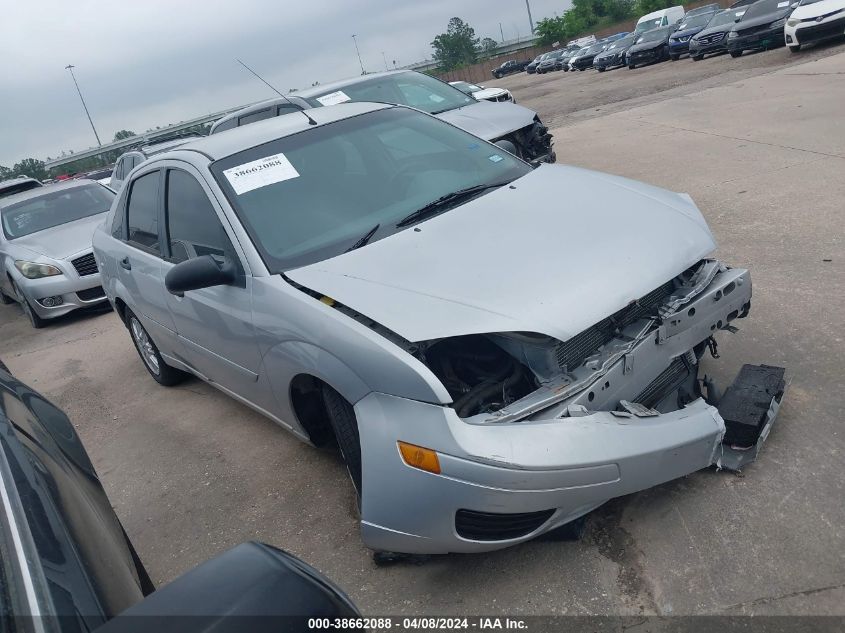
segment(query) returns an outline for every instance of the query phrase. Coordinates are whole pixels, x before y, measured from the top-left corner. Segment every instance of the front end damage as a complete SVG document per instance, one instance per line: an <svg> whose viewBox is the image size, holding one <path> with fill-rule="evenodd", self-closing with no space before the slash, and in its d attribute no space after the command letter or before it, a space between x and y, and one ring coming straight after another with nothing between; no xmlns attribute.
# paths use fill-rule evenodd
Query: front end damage
<svg viewBox="0 0 845 633"><path fill-rule="evenodd" d="M490 140L495 144L528 162L535 166L541 163L555 163L556 155L553 149L553 138L548 129L536 115L532 123L501 137Z"/></svg>
<svg viewBox="0 0 845 633"><path fill-rule="evenodd" d="M496 549L529 539L570 522L612 498L654 486L710 466L737 471L755 459L771 428L784 392L783 368L746 365L722 396L714 381L701 371L700 361L707 352L718 359L715 335L719 330L736 331L735 322L749 314L751 295L750 273L707 258L605 319L566 341L528 332L467 335L412 344L409 350L437 376L453 399L449 407L414 402L381 394L370 394L354 406L359 419L372 421L361 427L362 458L365 464L362 525L365 542L374 549L417 553L466 552ZM408 467L395 470L396 444L383 438L396 438L438 451L441 471L438 475ZM444 415L450 434L446 441L440 431ZM412 428L401 420L414 419Z"/></svg>

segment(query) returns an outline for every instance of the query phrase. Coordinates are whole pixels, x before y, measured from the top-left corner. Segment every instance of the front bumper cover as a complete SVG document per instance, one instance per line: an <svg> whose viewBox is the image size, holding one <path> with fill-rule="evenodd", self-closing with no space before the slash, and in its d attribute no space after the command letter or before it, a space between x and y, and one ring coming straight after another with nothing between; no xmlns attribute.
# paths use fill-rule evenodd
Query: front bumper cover
<svg viewBox="0 0 845 633"><path fill-rule="evenodd" d="M725 269L708 278L707 287L691 298L675 299L661 326L594 367L596 387L605 385L593 402L592 385L557 405L549 398L540 409L522 401L503 409L501 416L480 420L459 418L452 408L373 392L354 405L361 439L363 471L362 534L365 544L376 550L425 554L490 551L523 542L578 518L614 497L642 490L714 465L736 471L752 461L771 430L783 391L773 391L751 445L725 447L726 421L717 408L700 397L675 410L636 412L609 410L628 393L640 393L675 359L690 354L690 349L748 309L751 293L750 275L745 270ZM490 515L549 513L541 524L514 538L475 540L459 536L455 518L461 510ZM438 475L406 466L397 449L398 440L434 449L438 454L442 471ZM588 410L590 401L603 410Z"/></svg>

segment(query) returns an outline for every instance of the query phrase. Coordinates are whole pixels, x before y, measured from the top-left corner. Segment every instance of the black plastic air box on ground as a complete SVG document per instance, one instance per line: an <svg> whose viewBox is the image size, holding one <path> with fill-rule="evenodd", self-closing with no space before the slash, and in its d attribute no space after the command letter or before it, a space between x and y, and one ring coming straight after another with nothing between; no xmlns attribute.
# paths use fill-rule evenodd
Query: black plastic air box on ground
<svg viewBox="0 0 845 633"><path fill-rule="evenodd" d="M780 402L785 386L784 377L785 369L781 367L745 364L718 404L718 409L725 422L726 433L722 443L730 446L749 447L755 444L766 422L766 415L774 397Z"/></svg>

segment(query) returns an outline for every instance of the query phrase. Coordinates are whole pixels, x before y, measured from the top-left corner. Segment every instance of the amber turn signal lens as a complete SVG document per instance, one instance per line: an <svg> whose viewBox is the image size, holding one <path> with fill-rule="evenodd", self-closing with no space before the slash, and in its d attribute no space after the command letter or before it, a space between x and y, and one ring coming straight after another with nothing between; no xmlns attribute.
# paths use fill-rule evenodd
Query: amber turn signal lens
<svg viewBox="0 0 845 633"><path fill-rule="evenodd" d="M403 460L410 466L429 472L436 474L440 474L440 467L437 455L433 450L399 441L398 444Z"/></svg>

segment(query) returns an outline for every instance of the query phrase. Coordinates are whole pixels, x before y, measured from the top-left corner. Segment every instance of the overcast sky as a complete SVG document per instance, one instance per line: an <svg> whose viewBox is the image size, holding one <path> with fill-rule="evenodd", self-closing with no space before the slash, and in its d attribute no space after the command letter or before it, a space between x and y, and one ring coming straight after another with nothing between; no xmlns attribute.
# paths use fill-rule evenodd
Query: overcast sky
<svg viewBox="0 0 845 633"><path fill-rule="evenodd" d="M238 56L282 91L361 73L351 34L356 34L366 70L384 70L383 51L389 64L403 65L431 57L430 43L454 15L466 20L480 37L500 38L499 22L507 39L526 36L529 30L525 0L228 0L146 0L139 2L107 0L3 0L0 46L0 165L9 166L27 156L44 159L66 150L80 150L97 145L65 65L72 64L102 142L109 142L119 128L140 132L275 95L233 61ZM534 20L561 13L570 5L568 0L530 0Z"/></svg>

